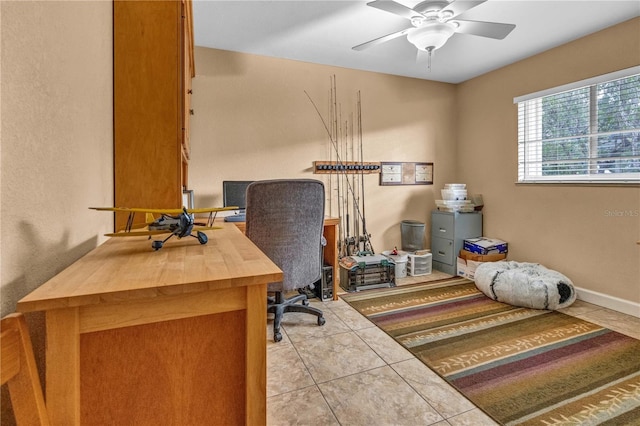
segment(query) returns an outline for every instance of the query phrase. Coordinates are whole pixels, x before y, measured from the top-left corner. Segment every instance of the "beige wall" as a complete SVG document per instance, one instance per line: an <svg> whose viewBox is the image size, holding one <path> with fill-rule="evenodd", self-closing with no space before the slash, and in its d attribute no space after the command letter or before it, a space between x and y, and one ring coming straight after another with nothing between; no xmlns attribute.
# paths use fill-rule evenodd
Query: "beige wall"
<svg viewBox="0 0 640 426"><path fill-rule="evenodd" d="M637 316L640 299L640 245L635 244L640 238L640 191L638 187L615 187L531 185L516 185L517 175L517 108L513 103L514 97L626 68L640 64L640 18L632 20L458 85L458 179L467 182L472 192L482 193L485 201L484 234L509 241L511 260L538 262L565 273L579 288L634 302ZM617 217L616 212L628 212Z"/></svg>
<svg viewBox="0 0 640 426"><path fill-rule="evenodd" d="M327 175L313 174L312 167L313 160L326 160L330 158L331 145L321 120L306 95L305 90L318 107L325 121L329 121L330 77L335 74L337 85L337 102L342 105L342 122L357 121L357 91L361 92L364 161L435 162L435 185L380 187L378 175L365 175L365 215L375 251L379 252L401 246L400 221L407 219L427 221L440 188L455 177L455 86L448 84L230 52L196 47L196 76L193 82L193 115L191 130L192 157L189 178L198 207L222 205L222 181L295 177L318 178L325 182L327 193L331 194ZM332 211L326 213L337 217L337 202L333 191Z"/></svg>
<svg viewBox="0 0 640 426"><path fill-rule="evenodd" d="M103 239L98 236L112 229L112 217L88 210L90 205L111 205L113 200L112 109L112 56L111 1L85 2L22 2L0 1L1 30L1 229L1 277L0 292L2 316L14 311L18 300L96 246ZM44 332L42 318L36 315L28 315L40 362L42 357ZM12 424L6 412L7 405L3 404L1 424Z"/></svg>
<svg viewBox="0 0 640 426"><path fill-rule="evenodd" d="M358 89L362 94L364 161L432 161L435 165L435 185L426 187L379 187L377 176L366 176L366 214L376 252L400 245L400 222L408 218L427 223L425 246L429 247L429 214L445 182L466 182L470 192L483 194L485 202L484 234L509 241L511 260L538 262L567 274L588 300L592 296L624 299L622 310L637 309L640 298L639 226L640 192L638 187L516 186L517 156L516 110L513 97L639 64L638 18L636 19L487 74L458 86L197 47L193 102L191 184L198 206L221 205L221 181L227 179L244 180L289 177L327 178L311 172L312 161L329 159L329 143L325 130L304 93L308 92L327 120L330 75L336 75L339 101L345 110L352 111ZM622 218L608 212L632 212Z"/></svg>
<svg viewBox="0 0 640 426"><path fill-rule="evenodd" d="M99 243L99 235L112 229L112 217L87 210L90 205L111 205L113 200L112 109L112 55L111 2L3 2L2 6L2 175L1 211L2 217L2 315L13 311L17 300Z"/></svg>

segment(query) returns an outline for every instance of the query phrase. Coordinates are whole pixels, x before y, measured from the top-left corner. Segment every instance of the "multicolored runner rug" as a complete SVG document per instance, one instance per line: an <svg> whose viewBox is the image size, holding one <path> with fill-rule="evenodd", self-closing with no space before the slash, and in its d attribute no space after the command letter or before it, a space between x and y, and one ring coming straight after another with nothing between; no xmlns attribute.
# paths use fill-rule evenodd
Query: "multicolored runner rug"
<svg viewBox="0 0 640 426"><path fill-rule="evenodd" d="M499 423L508 425L640 425L640 341L583 320L559 312L521 308L493 301L478 290L472 281L458 277L450 279L387 289L371 290L340 296L348 303L405 347Z"/></svg>

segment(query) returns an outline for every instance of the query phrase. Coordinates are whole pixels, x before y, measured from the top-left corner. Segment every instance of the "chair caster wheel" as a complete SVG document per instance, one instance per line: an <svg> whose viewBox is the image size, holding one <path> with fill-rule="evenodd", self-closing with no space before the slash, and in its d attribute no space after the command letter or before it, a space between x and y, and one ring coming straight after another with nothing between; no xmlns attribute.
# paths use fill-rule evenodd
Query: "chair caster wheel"
<svg viewBox="0 0 640 426"><path fill-rule="evenodd" d="M303 305L305 306L309 306L309 301L308 299L304 299L302 302Z"/></svg>
<svg viewBox="0 0 640 426"><path fill-rule="evenodd" d="M282 340L282 334L279 332L275 333L274 334L274 342L278 342Z"/></svg>
<svg viewBox="0 0 640 426"><path fill-rule="evenodd" d="M321 326L325 324L326 322L325 318L323 317L318 317L317 322L318 326Z"/></svg>

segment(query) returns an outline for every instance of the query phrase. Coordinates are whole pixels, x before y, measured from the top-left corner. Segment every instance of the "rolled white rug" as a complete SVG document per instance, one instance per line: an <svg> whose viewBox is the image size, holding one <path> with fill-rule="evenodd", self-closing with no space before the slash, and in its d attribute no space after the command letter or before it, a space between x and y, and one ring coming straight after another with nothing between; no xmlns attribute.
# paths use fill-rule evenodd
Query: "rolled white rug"
<svg viewBox="0 0 640 426"><path fill-rule="evenodd" d="M517 306L539 309L554 310L566 307L572 304L576 298L575 289L570 279L557 271L551 270L539 264L510 261L501 261L499 262L485 262L477 267L474 278L477 288L487 296L495 300Z"/></svg>

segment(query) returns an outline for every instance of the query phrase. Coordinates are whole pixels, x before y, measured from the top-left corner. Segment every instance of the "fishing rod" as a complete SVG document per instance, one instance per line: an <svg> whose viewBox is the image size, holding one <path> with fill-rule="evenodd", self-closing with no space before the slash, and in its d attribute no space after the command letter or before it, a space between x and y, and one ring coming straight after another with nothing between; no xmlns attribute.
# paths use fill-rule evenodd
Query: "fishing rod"
<svg viewBox="0 0 640 426"><path fill-rule="evenodd" d="M360 173L362 200L362 227L364 238L362 242L364 251L367 251L367 243L369 246L369 250L374 253L366 226L365 216L365 201L364 178L364 161L363 148L362 125L362 113L361 92L357 91L357 103L358 125L358 132L360 155Z"/></svg>
<svg viewBox="0 0 640 426"><path fill-rule="evenodd" d="M360 252L360 235L358 215L354 215L354 232L355 236L354 243L354 248L355 252ZM350 134L351 150L351 157L355 163L354 142L354 133L353 128ZM356 185L356 175L355 173L351 175L352 185L357 191L358 189L358 185ZM353 199L354 197L353 209L355 212L355 206L357 205L356 200L357 198L359 201L359 194L355 193ZM350 122L353 123L353 112L350 115Z"/></svg>
<svg viewBox="0 0 640 426"><path fill-rule="evenodd" d="M351 210L353 215L347 215L346 219L347 233L347 237L346 242L349 254L357 253L356 246L357 237L352 236L350 228L353 219L353 230L358 237L357 222L357 217L355 205L351 205L348 199L345 199L346 208ZM352 161L353 159L353 133L354 135L353 127L350 128L349 123L353 123L353 118L351 113L350 115L351 121L346 121L345 119L344 126L345 132L343 140L344 140L345 157L348 161L350 153ZM343 174L343 179L348 182L349 177L346 171ZM354 176L352 173L351 180L351 187L354 188ZM352 170L352 165L348 164L345 170ZM352 199L355 200L355 194L352 194Z"/></svg>
<svg viewBox="0 0 640 426"><path fill-rule="evenodd" d="M336 99L334 76L330 76L329 105L329 111L331 119L331 128L330 132L327 125L323 122L332 142L338 140L338 117ZM336 176L336 204L339 218L343 219L341 196L342 198L342 190L339 176ZM338 245L339 258L346 255L346 248L343 240L344 226L339 226ZM339 151L330 149L329 152L330 160L335 152L337 162L339 159ZM333 181L333 171L329 176L329 181L331 185ZM329 200L333 200L333 193L330 192Z"/></svg>
<svg viewBox="0 0 640 426"><path fill-rule="evenodd" d="M304 92L307 97L316 111L328 135L333 148L333 150L336 155L336 162L339 170L346 170L346 166L342 160L340 152L340 147L338 146L337 135L334 137L327 124L315 103L306 90ZM363 225L363 229L365 246L370 248L371 253L374 253L373 246L371 242L370 235L366 229L366 222L362 211L358 202L354 197L354 203L355 211ZM354 194L354 190L347 178L346 182L347 192L353 196ZM335 114L337 104L334 96L333 101L333 110ZM332 94L336 92L335 85L335 77L334 75L332 91ZM362 142L361 130L360 128L360 139ZM342 235L340 235L340 241L343 241ZM338 205L340 209L340 200L338 200ZM344 248L340 251L345 252ZM363 145L361 141L359 145ZM362 187L364 191L364 183ZM343 232L340 229L340 234ZM363 194L363 201L364 199L364 192Z"/></svg>
<svg viewBox="0 0 640 426"><path fill-rule="evenodd" d="M333 202L332 204L333 196L333 180L329 174L329 198L328 196L329 214L333 216ZM333 152L330 148L328 154L330 162L333 158ZM331 102L331 98L330 96L328 103L330 113L331 115L332 107Z"/></svg>

